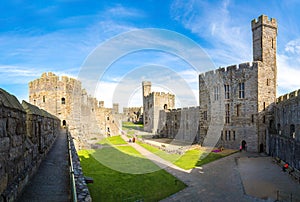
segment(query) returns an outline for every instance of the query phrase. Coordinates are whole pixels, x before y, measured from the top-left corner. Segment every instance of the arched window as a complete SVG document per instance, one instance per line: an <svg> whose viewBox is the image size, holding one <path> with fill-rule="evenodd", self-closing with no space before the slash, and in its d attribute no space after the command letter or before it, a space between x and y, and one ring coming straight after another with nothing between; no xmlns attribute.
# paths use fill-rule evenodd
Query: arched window
<svg viewBox="0 0 300 202"><path fill-rule="evenodd" d="M61 98L61 104L65 104L65 98L63 98L65 97Z"/></svg>
<svg viewBox="0 0 300 202"><path fill-rule="evenodd" d="M164 107L165 110L167 110L167 104L165 104Z"/></svg>
<svg viewBox="0 0 300 202"><path fill-rule="evenodd" d="M62 125L65 126L66 126L66 120L63 120Z"/></svg>

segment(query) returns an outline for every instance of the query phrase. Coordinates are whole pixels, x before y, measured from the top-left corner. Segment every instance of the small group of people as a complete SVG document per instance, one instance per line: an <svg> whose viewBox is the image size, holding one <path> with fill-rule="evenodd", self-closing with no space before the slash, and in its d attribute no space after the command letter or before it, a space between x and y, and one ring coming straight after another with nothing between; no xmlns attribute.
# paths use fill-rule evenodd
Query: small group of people
<svg viewBox="0 0 300 202"><path fill-rule="evenodd" d="M136 139L135 137L131 138L133 139L129 138L129 142L131 143L131 142L135 143Z"/></svg>
<svg viewBox="0 0 300 202"><path fill-rule="evenodd" d="M240 144L239 151L241 152L243 150L247 151L247 144L245 144L244 147L241 145Z"/></svg>

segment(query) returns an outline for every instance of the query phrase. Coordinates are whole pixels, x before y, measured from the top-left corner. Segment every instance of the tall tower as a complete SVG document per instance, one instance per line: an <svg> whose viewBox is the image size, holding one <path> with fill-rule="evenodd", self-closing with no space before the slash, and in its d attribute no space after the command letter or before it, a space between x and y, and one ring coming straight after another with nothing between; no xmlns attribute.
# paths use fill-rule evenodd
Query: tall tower
<svg viewBox="0 0 300 202"><path fill-rule="evenodd" d="M268 141L267 139L268 135L267 127L269 122L269 112L268 108L272 107L272 104L276 102L277 80L276 50L277 30L277 22L274 18L269 19L268 16L262 15L257 19L259 20L254 19L251 24L252 25L253 41L253 59L257 64L257 110L258 116L257 120L258 132L258 151L263 152L269 150L266 146Z"/></svg>
<svg viewBox="0 0 300 202"><path fill-rule="evenodd" d="M253 60L256 61L260 61L264 63L267 63L275 67L276 67L276 50L277 28L277 23L276 19L273 18L269 19L268 16L262 15L257 19L259 20L253 19L251 25L252 25L253 39Z"/></svg>
<svg viewBox="0 0 300 202"><path fill-rule="evenodd" d="M151 82L149 81L144 81L142 82L143 92L143 97L148 96L151 92Z"/></svg>

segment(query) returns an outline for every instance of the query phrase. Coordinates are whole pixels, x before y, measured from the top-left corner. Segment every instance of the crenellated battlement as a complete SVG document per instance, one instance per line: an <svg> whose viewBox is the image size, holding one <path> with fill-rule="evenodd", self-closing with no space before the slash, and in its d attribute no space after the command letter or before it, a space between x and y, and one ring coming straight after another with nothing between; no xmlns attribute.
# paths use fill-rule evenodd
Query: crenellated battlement
<svg viewBox="0 0 300 202"><path fill-rule="evenodd" d="M196 110L200 110L200 106L194 106L190 107L178 108L170 110L170 112L179 112L191 110L192 111Z"/></svg>
<svg viewBox="0 0 300 202"><path fill-rule="evenodd" d="M258 27L262 26L262 25L276 28L277 30L277 23L276 19L272 18L269 18L269 17L265 15L261 15L258 19L253 19L251 22L251 24L252 30L256 29Z"/></svg>
<svg viewBox="0 0 300 202"><path fill-rule="evenodd" d="M299 97L300 93L300 89L298 90L296 90L292 92L288 93L278 97L276 101L278 102L276 103L284 102L282 101L287 101L291 99L293 99L297 97Z"/></svg>
<svg viewBox="0 0 300 202"><path fill-rule="evenodd" d="M225 67L221 67L215 70L213 70L200 74L200 75L202 78L209 77L207 78L212 77L222 74L234 73L236 74L245 71L257 71L257 69L259 61L254 61L256 62L249 62L238 64L232 65Z"/></svg>

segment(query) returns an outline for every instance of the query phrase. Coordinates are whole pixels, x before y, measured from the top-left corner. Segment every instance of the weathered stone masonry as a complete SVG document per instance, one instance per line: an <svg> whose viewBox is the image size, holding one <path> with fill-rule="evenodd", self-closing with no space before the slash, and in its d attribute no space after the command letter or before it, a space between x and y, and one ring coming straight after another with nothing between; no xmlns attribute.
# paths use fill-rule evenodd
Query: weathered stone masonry
<svg viewBox="0 0 300 202"><path fill-rule="evenodd" d="M272 115L270 118L268 123L269 127L268 131L269 135L267 140L269 147L267 151L271 156L278 157L284 161L289 163L289 165L299 170L300 170L300 90L298 90L285 95L281 96L277 99L276 105L272 109Z"/></svg>
<svg viewBox="0 0 300 202"><path fill-rule="evenodd" d="M30 178L36 171L40 163L51 147L56 137L57 137L60 126L60 120L54 116L24 101L21 105L15 96L8 93L2 89L0 89L0 109L1 113L0 120L0 202L10 201L14 201L27 183Z"/></svg>

